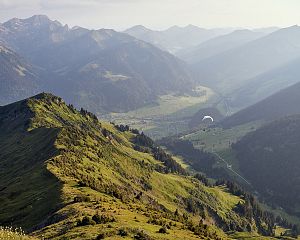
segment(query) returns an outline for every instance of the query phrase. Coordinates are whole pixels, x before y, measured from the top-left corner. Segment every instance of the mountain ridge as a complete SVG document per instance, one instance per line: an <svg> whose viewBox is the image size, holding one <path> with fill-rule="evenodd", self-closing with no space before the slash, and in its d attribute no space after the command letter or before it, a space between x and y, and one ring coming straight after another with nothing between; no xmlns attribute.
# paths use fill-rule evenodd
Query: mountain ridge
<svg viewBox="0 0 300 240"><path fill-rule="evenodd" d="M299 40L300 32L300 27L296 26L291 26L293 27L284 28L258 39L245 44L237 48L232 49L202 61L192 66L196 76L200 77L207 86L215 86L216 90L220 91L224 94L232 92L248 82L254 77L267 71L283 65L299 57L300 55L300 44Z"/></svg>
<svg viewBox="0 0 300 240"><path fill-rule="evenodd" d="M45 79L45 83L40 90L49 91L61 96L78 107L83 107L98 113L110 110L116 112L132 110L152 103L162 94L183 92L187 93L194 87L194 81L186 66L182 61L150 44L123 33L108 29L90 30L78 27L71 29L67 26L51 20L45 16L34 16L27 19L14 19L3 24L6 31L0 33L0 39L11 48L32 64L42 69L44 74L41 78Z"/></svg>
<svg viewBox="0 0 300 240"><path fill-rule="evenodd" d="M51 94L44 93L0 108L0 129L6 129L0 133L0 163L6 170L0 169L1 201L6 202L1 207L0 224L17 224L33 231L33 235L46 238L63 237L69 238L94 239L98 236L117 236L125 231L129 236L142 235L150 239L170 239L183 236L187 239L196 239L200 236L205 239L229 239L221 229L227 230L247 231L249 223L253 231L267 231L259 221L251 224L248 218L235 210L236 204L244 202L243 197L231 195L221 186L207 186L196 179L184 174L184 170L168 155L154 145L151 139L125 126L116 126L103 122L99 122L95 115L83 109L78 111L71 105L67 106L62 99ZM159 233L164 226L168 234ZM199 215L203 220L199 224ZM19 139L16 144L15 139ZM108 223L111 227L107 228Z"/></svg>
<svg viewBox="0 0 300 240"><path fill-rule="evenodd" d="M290 115L298 114L300 113L300 109L298 105L300 94L300 82L282 90L266 98L257 103L250 106L226 118L220 122L220 125L226 128L235 126L239 125L253 121L270 121L275 120L282 117Z"/></svg>
<svg viewBox="0 0 300 240"><path fill-rule="evenodd" d="M194 64L200 61L213 56L227 51L231 49L236 48L266 35L266 33L256 32L252 30L246 29L242 29L240 30L236 30L230 33L213 38L206 41L190 49L186 49L180 52L176 55L191 64Z"/></svg>
<svg viewBox="0 0 300 240"><path fill-rule="evenodd" d="M124 31L124 32L144 41L151 43L156 46L162 49L170 52L175 54L182 49L185 49L189 47L195 46L209 39L226 33L232 31L229 29L207 29L192 25L188 25L183 27L175 26L170 27L164 30L152 30L141 25L137 25L130 28Z"/></svg>

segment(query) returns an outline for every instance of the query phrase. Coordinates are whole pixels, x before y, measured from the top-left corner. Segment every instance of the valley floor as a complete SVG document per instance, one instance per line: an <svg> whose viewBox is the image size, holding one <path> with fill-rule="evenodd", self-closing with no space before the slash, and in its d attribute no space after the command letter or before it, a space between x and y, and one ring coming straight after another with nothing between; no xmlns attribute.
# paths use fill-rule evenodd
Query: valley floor
<svg viewBox="0 0 300 240"><path fill-rule="evenodd" d="M157 103L125 113L112 113L99 117L107 121L111 121L117 124L126 124L133 128L143 131L150 137L154 139L158 139L166 136L175 135L188 130L188 118L194 115L201 108L214 102L217 97L215 93L209 88L201 86L194 89L195 96L184 95L180 96L174 94L164 95L160 97Z"/></svg>

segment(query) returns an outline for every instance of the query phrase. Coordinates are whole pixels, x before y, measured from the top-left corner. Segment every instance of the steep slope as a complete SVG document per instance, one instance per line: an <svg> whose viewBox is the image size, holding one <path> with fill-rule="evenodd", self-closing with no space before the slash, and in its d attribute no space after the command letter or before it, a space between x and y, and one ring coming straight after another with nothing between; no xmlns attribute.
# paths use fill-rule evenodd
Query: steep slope
<svg viewBox="0 0 300 240"><path fill-rule="evenodd" d="M177 56L190 64L195 64L199 62L204 59L209 58L221 53L240 46L249 42L253 41L266 35L266 33L261 32L257 32L245 29L243 30L237 30L231 33L224 35L222 35L204 42L197 46L190 49L186 49L177 53Z"/></svg>
<svg viewBox="0 0 300 240"><path fill-rule="evenodd" d="M300 27L296 26L292 26L284 29L281 29L266 36L241 46L204 60L192 65L197 77L203 79L207 85L213 87L222 93L228 93L239 88L250 81L254 77L265 72L283 65L299 57L300 55Z"/></svg>
<svg viewBox="0 0 300 240"><path fill-rule="evenodd" d="M229 117L224 119L221 123L222 126L227 128L235 126L254 121L269 121L274 120L281 117L289 115L298 114L300 113L300 108L298 104L300 99L300 83L291 86L274 94L271 96L259 102L236 113Z"/></svg>
<svg viewBox="0 0 300 240"><path fill-rule="evenodd" d="M196 26L190 25L183 27L174 26L162 31L156 31L143 27L145 26L138 25L126 30L125 33L126 33L137 38L150 43L164 50L166 50L176 55L180 50L199 45L202 42L215 37L219 35L225 34L231 31L230 29L206 29L200 28Z"/></svg>
<svg viewBox="0 0 300 240"><path fill-rule="evenodd" d="M53 70L58 73L57 80L51 82L51 88L56 93L60 94L65 97L67 101L73 102L77 106L82 106L95 111L114 111L129 110L146 104L155 100L157 96L171 92L176 92L180 93L189 92L193 85L193 82L183 63L171 55L156 48L149 44L137 40L121 33L118 33L112 30L98 30L89 32L71 42L69 41L56 47L56 51L44 51L39 57L40 64L45 67L49 64L53 66Z"/></svg>
<svg viewBox="0 0 300 240"><path fill-rule="evenodd" d="M300 119L300 115L295 115L275 121L265 126L246 136L232 147L236 152L240 168L243 173L266 199L288 210L292 214L300 216L299 208L300 194L300 187L299 174L300 168L299 155Z"/></svg>
<svg viewBox="0 0 300 240"><path fill-rule="evenodd" d="M18 225L32 231L34 235L48 239L93 239L108 236L117 238L123 236L133 237L137 239L199 239L227 239L226 235L220 230L258 231L268 235L275 221L252 220L235 209L236 205L242 206L249 203L241 196L230 195L224 186L209 187L203 184L198 180L187 175L184 169L162 150L154 145L151 139L125 126L114 126L105 122L100 123L94 115L84 110L77 111L71 105L67 106L62 99L49 94L40 94L34 97L0 108L0 178L1 204L0 225Z"/></svg>
<svg viewBox="0 0 300 240"><path fill-rule="evenodd" d="M271 95L300 81L300 72L299 68L300 64L300 59L298 58L281 67L272 70L258 76L250 80L248 84L230 94L228 97L230 98L230 105L234 108L241 109L256 103Z"/></svg>
<svg viewBox="0 0 300 240"><path fill-rule="evenodd" d="M95 112L114 111L127 111L153 102L159 95L168 92L185 92L193 87L193 81L186 68L185 64L170 54L159 49L150 44L140 41L126 34L104 29L95 31L78 27L70 29L56 21L52 21L45 16L34 16L27 19L13 19L3 24L7 30L0 34L0 38L32 63L44 69L47 82L46 90L62 95L67 101Z"/></svg>
<svg viewBox="0 0 300 240"><path fill-rule="evenodd" d="M13 51L5 46L0 42L0 105L2 105L16 101L30 96L40 91L40 84L37 73L36 69L17 54Z"/></svg>

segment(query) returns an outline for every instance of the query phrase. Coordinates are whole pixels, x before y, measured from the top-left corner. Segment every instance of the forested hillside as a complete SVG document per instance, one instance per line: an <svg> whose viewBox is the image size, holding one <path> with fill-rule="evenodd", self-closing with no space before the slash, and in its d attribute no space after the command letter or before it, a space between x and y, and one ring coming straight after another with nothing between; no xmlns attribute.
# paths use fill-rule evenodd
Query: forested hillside
<svg viewBox="0 0 300 240"><path fill-rule="evenodd" d="M278 205L284 208L292 214L300 216L299 208L300 192L299 172L300 168L299 156L300 118L299 114L277 120L247 135L237 143L233 145L233 149L237 152L237 157L239 162L240 168L243 173L266 199L270 202Z"/></svg>

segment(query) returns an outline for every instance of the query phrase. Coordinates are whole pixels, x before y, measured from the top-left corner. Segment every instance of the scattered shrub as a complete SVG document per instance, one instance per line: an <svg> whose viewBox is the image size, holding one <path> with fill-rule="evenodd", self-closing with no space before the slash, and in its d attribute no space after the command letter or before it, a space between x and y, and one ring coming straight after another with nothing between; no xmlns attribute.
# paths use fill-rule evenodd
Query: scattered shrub
<svg viewBox="0 0 300 240"><path fill-rule="evenodd" d="M96 240L100 240L105 238L105 233L100 233L96 238Z"/></svg>
<svg viewBox="0 0 300 240"><path fill-rule="evenodd" d="M149 236L143 231L139 231L134 235L134 239L137 240L152 240L150 236Z"/></svg>
<svg viewBox="0 0 300 240"><path fill-rule="evenodd" d="M74 197L74 200L72 200L76 203L77 202L89 202L92 200L87 196L78 196Z"/></svg>
<svg viewBox="0 0 300 240"><path fill-rule="evenodd" d="M113 216L105 215L101 215L97 213L98 214L95 214L92 218L93 221L98 224L104 224L110 222L115 222L116 220Z"/></svg>
<svg viewBox="0 0 300 240"><path fill-rule="evenodd" d="M78 220L77 222L77 226L83 226L90 225L94 225L97 223L89 217L88 216L84 216L82 220Z"/></svg>
<svg viewBox="0 0 300 240"><path fill-rule="evenodd" d="M167 232L167 228L165 227L161 227L158 232L164 234L168 233Z"/></svg>
<svg viewBox="0 0 300 240"><path fill-rule="evenodd" d="M123 236L128 236L128 233L125 229L121 228L123 229L119 229L118 235Z"/></svg>

